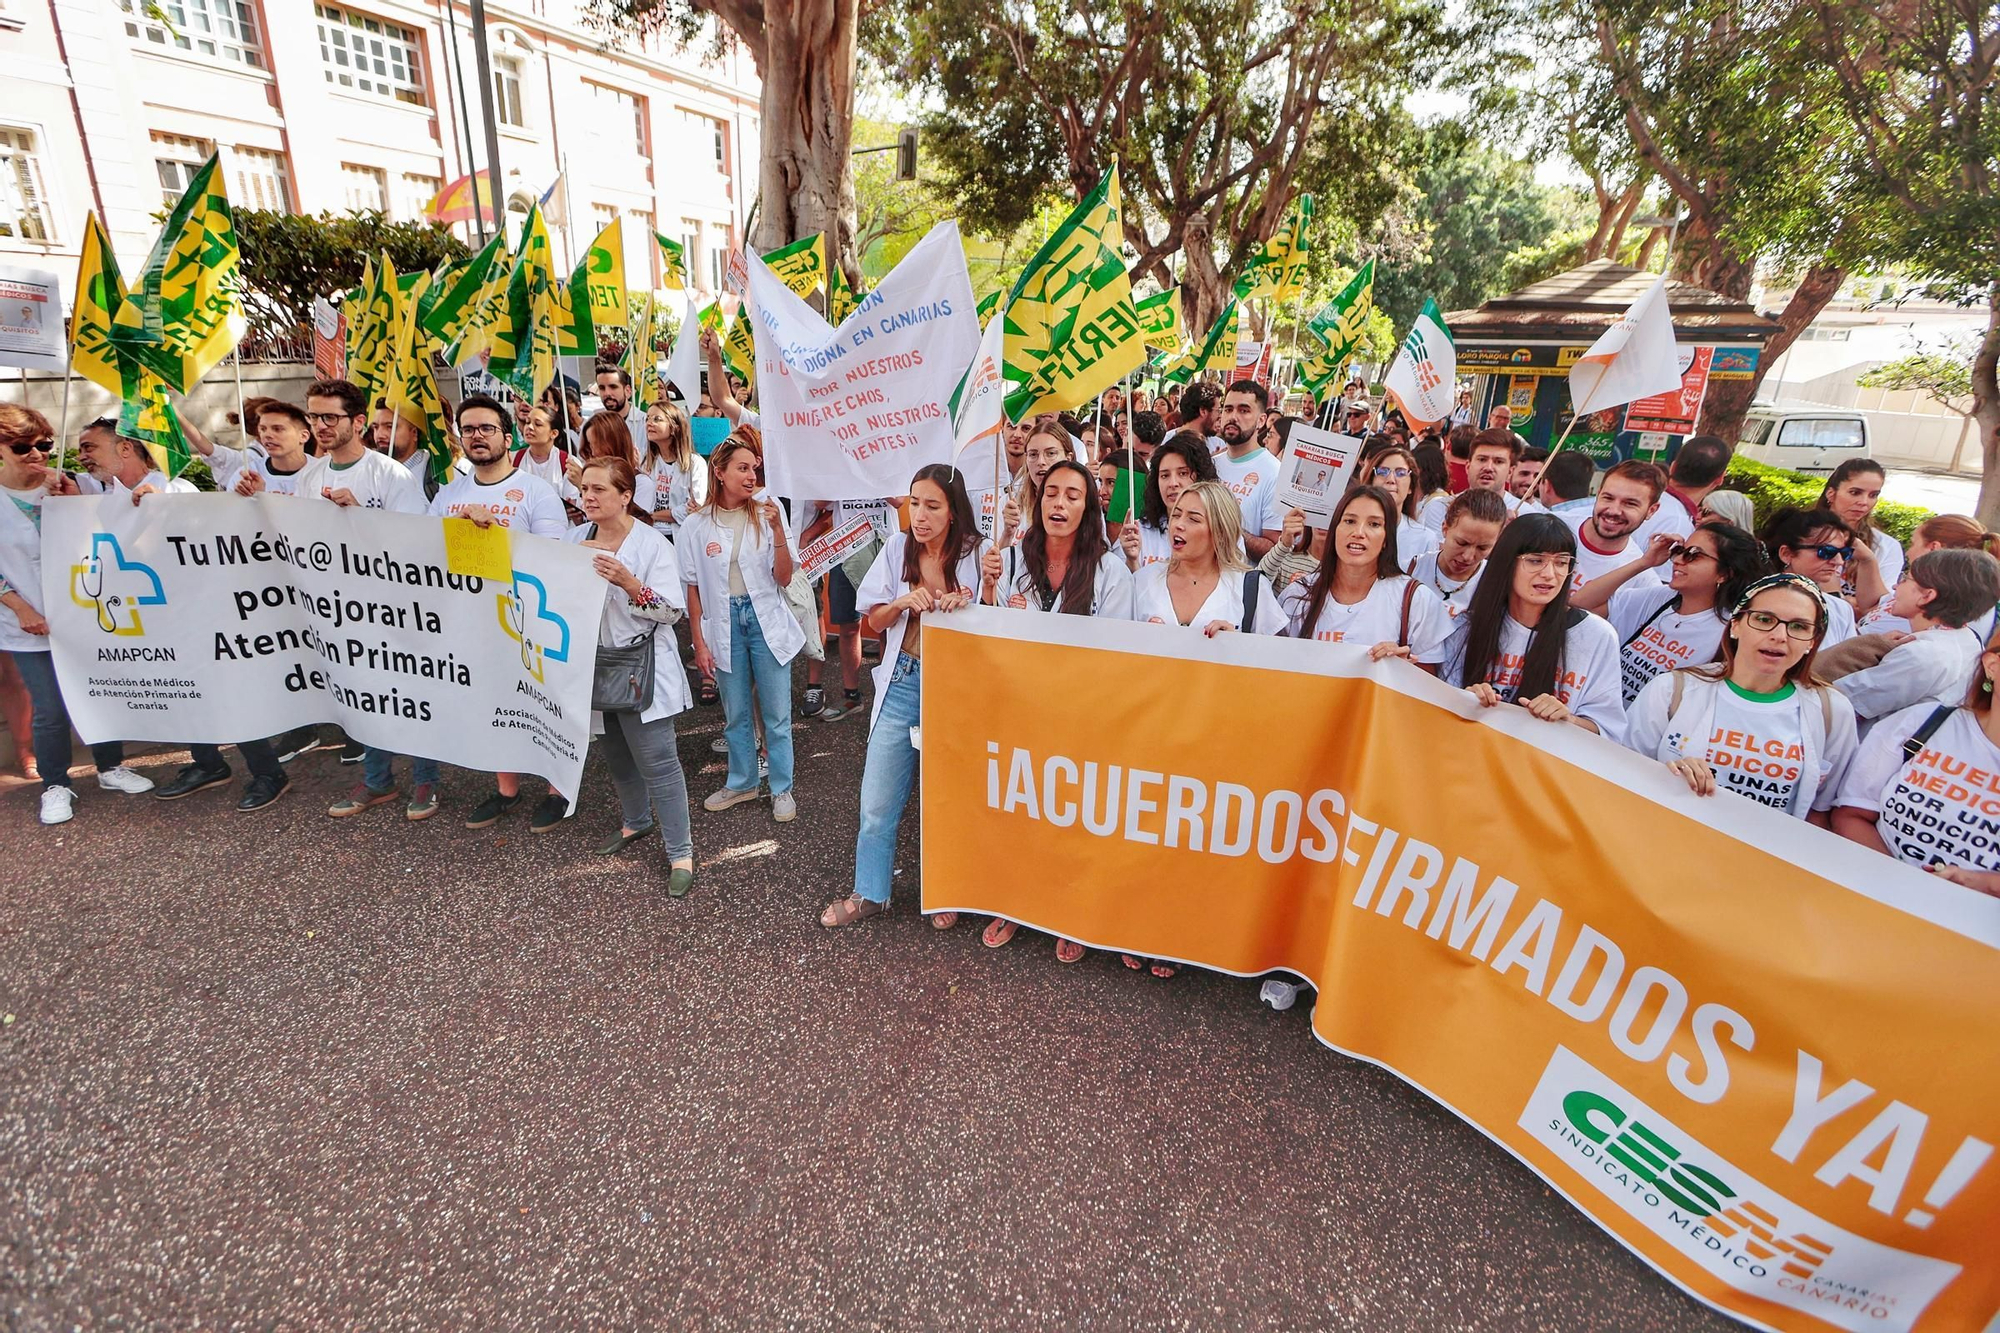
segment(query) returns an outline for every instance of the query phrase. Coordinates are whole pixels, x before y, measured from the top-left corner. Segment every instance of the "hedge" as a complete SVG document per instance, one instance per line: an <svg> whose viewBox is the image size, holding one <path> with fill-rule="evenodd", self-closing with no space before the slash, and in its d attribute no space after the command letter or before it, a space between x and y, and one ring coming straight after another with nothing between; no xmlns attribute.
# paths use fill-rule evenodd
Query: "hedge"
<svg viewBox="0 0 2000 1333"><path fill-rule="evenodd" d="M1772 513L1787 506L1810 507L1818 503L1827 479L1768 465L1737 455L1730 462L1725 487L1747 494L1752 501L1757 525L1761 528ZM1932 515L1930 510L1883 501L1878 504L1872 515L1875 526L1894 537L1899 543L1906 543L1917 525Z"/></svg>

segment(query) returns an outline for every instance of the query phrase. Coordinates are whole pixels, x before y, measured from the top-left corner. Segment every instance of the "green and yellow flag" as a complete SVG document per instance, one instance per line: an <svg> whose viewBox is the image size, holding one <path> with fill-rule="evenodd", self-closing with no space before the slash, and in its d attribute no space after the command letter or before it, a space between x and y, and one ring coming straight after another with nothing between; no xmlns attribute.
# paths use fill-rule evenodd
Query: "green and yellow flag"
<svg viewBox="0 0 2000 1333"><path fill-rule="evenodd" d="M588 255L573 271L566 289L559 292L559 351L562 356L586 357L594 359L596 355L595 323L593 317L588 271L591 261Z"/></svg>
<svg viewBox="0 0 2000 1333"><path fill-rule="evenodd" d="M382 252L379 264L368 260L359 292L345 304L348 332L347 357L347 377L367 394L371 408L375 399L382 396L391 375L402 304L400 280L386 251Z"/></svg>
<svg viewBox="0 0 2000 1333"><path fill-rule="evenodd" d="M1015 423L1037 413L1067 410L1092 400L1102 391L1144 363L1145 346L1121 249L1123 239L1122 202L1115 165L1095 190L1077 206L1029 262L1009 296L1004 317L1002 372L1006 384L1005 413Z"/></svg>
<svg viewBox="0 0 2000 1333"><path fill-rule="evenodd" d="M1185 384L1198 374L1207 373L1233 374L1237 367L1238 319L1238 302L1233 298L1217 318L1200 346L1188 348L1167 364L1164 377L1170 383Z"/></svg>
<svg viewBox="0 0 2000 1333"><path fill-rule="evenodd" d="M431 477L441 484L450 478L453 460L446 416L432 365L432 353L437 344L423 327L420 312L422 292L420 288L403 305L393 341L381 394L399 417L417 426L420 446L428 454Z"/></svg>
<svg viewBox="0 0 2000 1333"><path fill-rule="evenodd" d="M592 323L624 327L629 322L625 268L623 257L622 223L621 219L613 221L598 234L586 254L588 308Z"/></svg>
<svg viewBox="0 0 2000 1333"><path fill-rule="evenodd" d="M1302 294L1305 265L1309 250L1307 234L1313 215L1312 196L1302 194L1294 202L1276 232L1252 259L1234 285L1234 295L1240 299L1272 299L1281 303L1296 299Z"/></svg>
<svg viewBox="0 0 2000 1333"><path fill-rule="evenodd" d="M860 297L849 286L841 268L833 265L828 271L827 284L827 322L837 327L859 306Z"/></svg>
<svg viewBox="0 0 2000 1333"><path fill-rule="evenodd" d="M1372 287L1375 269L1374 259L1364 263L1337 297L1308 320L1307 329L1332 352L1341 357L1349 356L1360 347L1368 320L1373 310Z"/></svg>
<svg viewBox="0 0 2000 1333"><path fill-rule="evenodd" d="M723 317L719 302L712 302L697 311L697 321L702 327L719 333L723 328Z"/></svg>
<svg viewBox="0 0 2000 1333"><path fill-rule="evenodd" d="M95 213L88 216L75 287L75 302L71 334L71 368L122 401L135 397L140 367L113 340L113 327L128 296L112 250Z"/></svg>
<svg viewBox="0 0 2000 1333"><path fill-rule="evenodd" d="M504 291L509 265L503 237L496 237L476 254L432 285L432 298L421 318L423 332L449 348L466 339L481 313L490 289Z"/></svg>
<svg viewBox="0 0 2000 1333"><path fill-rule="evenodd" d="M982 326L990 319L999 306L1004 291L997 289L977 301L976 308L976 315Z"/></svg>
<svg viewBox="0 0 2000 1333"><path fill-rule="evenodd" d="M247 326L243 303L238 241L217 158L213 155L199 170L170 214L136 284L113 318L112 341L177 392L184 393L233 350Z"/></svg>
<svg viewBox="0 0 2000 1333"><path fill-rule="evenodd" d="M662 286L669 290L685 290L688 279L684 247L681 243L671 240L663 234L655 232L655 238L662 256L663 266Z"/></svg>
<svg viewBox="0 0 2000 1333"><path fill-rule="evenodd" d="M122 402L117 433L145 445L156 467L170 479L178 477L192 459L192 453L167 394L167 387L161 378L143 370L138 373L137 392Z"/></svg>
<svg viewBox="0 0 2000 1333"><path fill-rule="evenodd" d="M743 378L746 384L755 388L755 350L753 332L747 317L747 307L739 309L731 325L723 346L724 356L730 370Z"/></svg>
<svg viewBox="0 0 2000 1333"><path fill-rule="evenodd" d="M531 205L507 290L507 315L494 329L489 371L507 382L518 396L532 402L557 378L561 343L570 320L568 286L556 275L547 231L538 205Z"/></svg>
<svg viewBox="0 0 2000 1333"><path fill-rule="evenodd" d="M1187 336L1184 330L1180 290L1175 287L1135 302L1134 308L1143 332L1145 344L1149 347L1167 351L1177 350L1186 344Z"/></svg>
<svg viewBox="0 0 2000 1333"><path fill-rule="evenodd" d="M782 247L762 256L766 265L787 287L802 298L810 297L826 280L827 264L825 237L822 232Z"/></svg>

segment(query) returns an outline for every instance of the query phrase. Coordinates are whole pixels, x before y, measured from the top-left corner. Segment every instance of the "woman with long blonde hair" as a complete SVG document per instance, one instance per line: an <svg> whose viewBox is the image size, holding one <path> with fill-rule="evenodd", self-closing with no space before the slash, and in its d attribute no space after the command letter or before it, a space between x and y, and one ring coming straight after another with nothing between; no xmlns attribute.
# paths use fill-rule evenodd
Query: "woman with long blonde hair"
<svg viewBox="0 0 2000 1333"><path fill-rule="evenodd" d="M646 446L638 471L652 479L656 509L652 513L653 527L671 538L695 507L703 503L708 495L709 470L707 461L694 451L690 419L678 405L662 400L647 408L645 420Z"/></svg>

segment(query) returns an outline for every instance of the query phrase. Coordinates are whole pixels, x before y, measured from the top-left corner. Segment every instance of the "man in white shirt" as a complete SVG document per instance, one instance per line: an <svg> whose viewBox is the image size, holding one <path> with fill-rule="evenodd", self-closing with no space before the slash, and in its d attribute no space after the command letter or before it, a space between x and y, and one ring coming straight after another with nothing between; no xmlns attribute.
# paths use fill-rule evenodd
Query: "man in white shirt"
<svg viewBox="0 0 2000 1333"><path fill-rule="evenodd" d="M1637 460L1626 460L1607 471L1588 518L1573 513L1563 516L1577 534L1578 548L1572 576L1572 590L1644 556L1647 548L1633 538L1643 523L1654 515L1665 480L1657 466Z"/></svg>
<svg viewBox="0 0 2000 1333"><path fill-rule="evenodd" d="M1270 399L1263 385L1245 378L1232 383L1225 392L1217 418L1226 451L1213 457L1219 480L1236 496L1242 511L1242 532L1249 560L1258 562L1281 535L1282 519L1271 511L1278 470L1277 460L1257 442Z"/></svg>
<svg viewBox="0 0 2000 1333"><path fill-rule="evenodd" d="M1468 465L1468 489L1486 489L1499 494L1510 518L1521 507L1521 501L1506 490L1505 484L1512 471L1520 450L1519 438L1508 431L1489 429L1475 435L1471 444ZM1418 511L1417 521L1434 533L1442 534L1444 518L1453 497L1444 489L1428 495Z"/></svg>
<svg viewBox="0 0 2000 1333"><path fill-rule="evenodd" d="M312 433L303 410L292 404L269 398L260 400L253 416L257 439L241 451L217 444L208 458L219 489L247 496L260 492L293 495L311 457L305 450Z"/></svg>
<svg viewBox="0 0 2000 1333"><path fill-rule="evenodd" d="M391 456L368 448L367 396L347 380L322 380L308 387L306 413L318 452L299 477L296 492L300 497L325 499L339 505L386 509L400 513L422 514L427 506L420 482Z"/></svg>
<svg viewBox="0 0 2000 1333"><path fill-rule="evenodd" d="M629 372L613 364L598 364L595 374L595 386L604 412L621 418L625 421L632 443L635 466L646 452L645 412L632 403L633 382Z"/></svg>
<svg viewBox="0 0 2000 1333"><path fill-rule="evenodd" d="M103 489L130 492L135 505L143 495L158 493L193 493L197 488L183 479L169 479L153 465L152 455L141 442L118 435L116 419L104 417L91 422L79 436L79 454L90 474L100 482Z"/></svg>

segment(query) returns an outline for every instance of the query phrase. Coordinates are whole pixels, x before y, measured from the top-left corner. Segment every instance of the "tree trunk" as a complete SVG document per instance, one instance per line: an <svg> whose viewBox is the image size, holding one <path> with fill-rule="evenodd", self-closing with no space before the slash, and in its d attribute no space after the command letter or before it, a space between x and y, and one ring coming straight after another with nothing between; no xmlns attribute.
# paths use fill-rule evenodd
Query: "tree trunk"
<svg viewBox="0 0 2000 1333"><path fill-rule="evenodd" d="M823 230L828 237L828 264L839 264L853 289L860 290L861 276L854 241L855 199L851 155L859 0L772 0L765 6L760 67L762 148L758 216L750 243L761 253Z"/></svg>
<svg viewBox="0 0 2000 1333"><path fill-rule="evenodd" d="M1185 263L1181 285L1184 321L1189 338L1198 347L1228 299L1227 284L1214 261L1212 223L1205 214L1197 214L1189 219L1184 232L1182 251Z"/></svg>
<svg viewBox="0 0 2000 1333"><path fill-rule="evenodd" d="M1668 236L1669 227L1653 227L1649 232L1638 257L1636 267L1642 270L1648 269L1659 246Z"/></svg>
<svg viewBox="0 0 2000 1333"><path fill-rule="evenodd" d="M1988 323L1971 363L1972 414L1981 433L1982 473L1976 516L1988 529L2000 529L2000 282L1995 282L1988 291Z"/></svg>
<svg viewBox="0 0 2000 1333"><path fill-rule="evenodd" d="M1650 172L1642 171L1627 188L1618 205L1610 235L1601 256L1617 262L1631 220L1641 203L1650 180Z"/></svg>
<svg viewBox="0 0 2000 1333"><path fill-rule="evenodd" d="M1844 269L1818 264L1809 269L1778 318L1780 329L1763 345L1753 377L1747 380L1712 381L1709 385L1698 428L1701 433L1716 435L1734 447L1740 436L1742 422L1766 374L1837 292L1847 273Z"/></svg>

